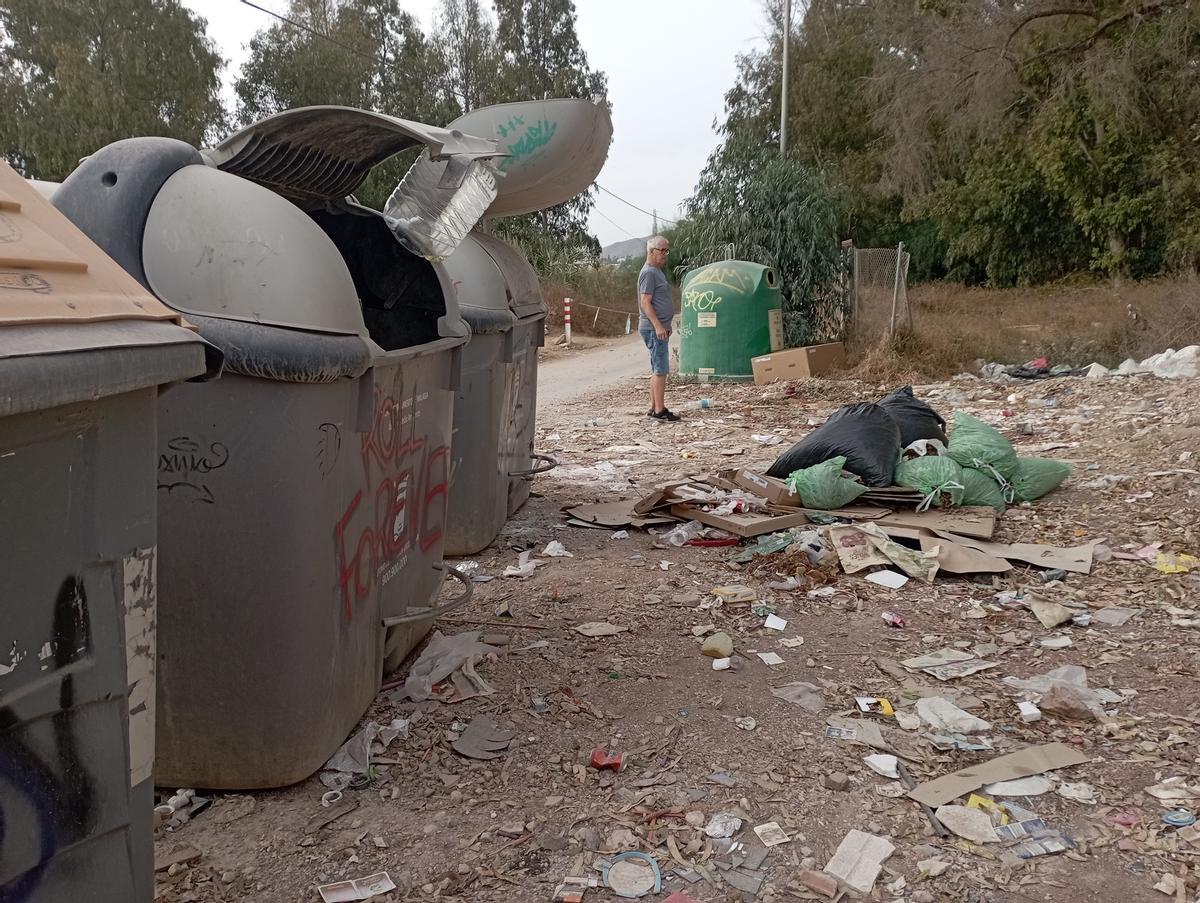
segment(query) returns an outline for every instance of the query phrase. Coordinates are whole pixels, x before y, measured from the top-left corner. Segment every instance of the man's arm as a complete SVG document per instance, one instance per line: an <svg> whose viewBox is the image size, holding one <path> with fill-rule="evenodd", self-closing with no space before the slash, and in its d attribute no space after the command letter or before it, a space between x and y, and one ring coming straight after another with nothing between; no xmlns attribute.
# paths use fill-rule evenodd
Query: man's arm
<svg viewBox="0 0 1200 903"><path fill-rule="evenodd" d="M639 293L639 306L641 311L646 317L654 329L656 335L659 340L666 340L669 336L666 328L659 320L653 308L652 302L653 294L645 293Z"/></svg>

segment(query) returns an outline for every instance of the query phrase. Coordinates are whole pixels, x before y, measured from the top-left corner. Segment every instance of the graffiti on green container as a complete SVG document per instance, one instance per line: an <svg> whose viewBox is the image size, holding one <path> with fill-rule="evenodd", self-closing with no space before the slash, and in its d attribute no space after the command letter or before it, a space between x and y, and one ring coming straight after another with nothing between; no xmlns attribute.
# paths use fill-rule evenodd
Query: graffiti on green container
<svg viewBox="0 0 1200 903"><path fill-rule="evenodd" d="M688 282L689 286L706 285L716 285L740 293L748 293L754 290L754 280L744 271L738 268L717 264L712 264L696 273Z"/></svg>
<svg viewBox="0 0 1200 903"><path fill-rule="evenodd" d="M506 170L516 163L529 157L549 143L557 129L557 123L542 119L527 127L514 143L507 145L509 156L501 160L499 168ZM501 137L506 138L510 135L516 135L521 126L524 126L524 116L514 116L506 123L498 127Z"/></svg>
<svg viewBox="0 0 1200 903"><path fill-rule="evenodd" d="M711 311L723 300L721 296L715 294L712 290L700 291L689 289L683 293L683 304L685 308L700 311Z"/></svg>

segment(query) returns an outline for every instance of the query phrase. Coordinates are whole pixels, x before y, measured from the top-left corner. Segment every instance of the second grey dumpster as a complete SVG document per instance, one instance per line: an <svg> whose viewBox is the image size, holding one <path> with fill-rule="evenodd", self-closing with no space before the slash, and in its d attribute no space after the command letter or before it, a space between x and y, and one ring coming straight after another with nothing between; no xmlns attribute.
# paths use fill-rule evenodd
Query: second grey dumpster
<svg viewBox="0 0 1200 903"><path fill-rule="evenodd" d="M536 417L537 350L543 343L546 311L536 274L519 250L492 235L474 232L445 262L459 294L461 309L472 330L472 339L464 352L463 379L456 401L453 479L451 483L446 554L469 555L487 546L529 497L531 477L552 467L554 460L534 452ZM497 105L472 111L447 126L472 134L495 137L506 155L498 164L504 175L486 215L490 219L540 210L564 202L587 189L604 164L613 131L608 109L579 99L553 99Z"/></svg>
<svg viewBox="0 0 1200 903"><path fill-rule="evenodd" d="M427 629L445 573L441 561L450 465L450 432L459 350L468 337L443 268L403 249L378 213L338 200L356 187L373 164L420 140L444 154L486 152L492 144L357 110L310 107L263 120L186 165L158 166L163 138L119 142L92 155L57 191L54 201L86 219L97 234L137 235L146 284L227 352L227 375L216 384L186 388L163 402L158 463L163 605L160 629L159 777L168 786L251 788L285 785L307 777L341 744L377 691L383 667L397 664ZM149 200L136 212L101 206L122 228L93 212L109 171Z"/></svg>
<svg viewBox="0 0 1200 903"><path fill-rule="evenodd" d="M216 370L220 356L109 259L4 163L0 166L0 487L0 900L51 903L83 898L102 903L149 903L153 895L152 839L157 547L154 471L157 399L161 386Z"/></svg>

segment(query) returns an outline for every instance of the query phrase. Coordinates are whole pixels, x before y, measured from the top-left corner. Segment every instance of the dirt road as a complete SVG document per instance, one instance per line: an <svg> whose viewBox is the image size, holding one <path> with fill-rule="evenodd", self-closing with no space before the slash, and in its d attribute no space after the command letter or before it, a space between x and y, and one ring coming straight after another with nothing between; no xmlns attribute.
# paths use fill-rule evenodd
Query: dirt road
<svg viewBox="0 0 1200 903"><path fill-rule="evenodd" d="M819 899L799 883L800 869L823 869L850 831L868 832L894 846L870 898L892 903L1097 903L1195 899L1200 836L1162 823L1166 808L1200 809L1198 662L1200 658L1200 566L1154 566L1155 551L1200 553L1197 380L1120 379L998 383L962 378L917 390L945 415L962 409L1001 428L1023 456L1052 455L1074 464L1066 485L1032 504L1010 507L997 523L996 540L1097 546L1092 571L1049 582L1028 565L995 576L940 575L892 590L833 568L814 568L801 545L738 565L727 548L671 547L653 532L568 526L561 508L578 502L636 498L679 474L765 464L840 405L880 396L883 387L848 381L801 382L789 396L782 386L708 386L716 406L676 424L651 423L641 414L640 347L627 339L603 351L552 362L543 371L538 449L562 456L564 465L535 482L536 495L476 560L481 581L469 606L436 625L445 635L479 630L506 635L498 653L474 663L486 693L454 703L380 693L363 720L403 724L403 735L374 754L370 772L336 812L321 807L325 787L315 775L293 787L242 795L216 794L213 806L156 841L159 854L192 843L197 860L158 874L157 903L292 903L317 899L315 885L387 872L398 889L371 898L379 903L541 903L567 874L600 877L600 865L624 849L652 856L663 875L662 892L642 899L659 903L673 890L698 903L773 903ZM826 735L826 718L857 713L855 697L887 698L903 719L866 716L920 783L1021 749L1057 741L1086 754L1087 762L1050 774L1039 794L1014 800L1070 839L1073 848L1015 862L1009 849L939 837L903 787L867 767L868 745ZM1085 668L1090 687L1109 691L1103 713L1046 703L1041 721L1023 723L1008 678L1027 679L1066 665ZM936 737L915 713L929 695L947 700L987 723L969 738ZM946 648L988 658L990 669L943 682L897 662ZM451 746L480 715L512 734L510 749L487 762L465 757ZM774 631L747 605L713 607L712 587L744 583L787 624ZM703 635L728 633L736 666L718 672L701 652ZM1018 599L1039 597L1066 607L1071 619L1049 630ZM630 765L619 773L589 767L594 747L627 753ZM503 576L524 549L543 561L527 578ZM703 829L721 814L742 820L732 842ZM751 828L777 822L786 841L765 849ZM584 903L619 903L612 890L589 888ZM776 696L800 682L810 708ZM549 557L543 550L557 539L574 557ZM880 620L887 609L908 619L900 630ZM1162 804L1147 789L1174 779Z"/></svg>
<svg viewBox="0 0 1200 903"><path fill-rule="evenodd" d="M538 389L539 414L543 422L548 414L559 409L565 404L570 405L593 393L617 387L623 382L647 374L647 350L639 334L633 334L612 339L605 344L556 356L539 364Z"/></svg>

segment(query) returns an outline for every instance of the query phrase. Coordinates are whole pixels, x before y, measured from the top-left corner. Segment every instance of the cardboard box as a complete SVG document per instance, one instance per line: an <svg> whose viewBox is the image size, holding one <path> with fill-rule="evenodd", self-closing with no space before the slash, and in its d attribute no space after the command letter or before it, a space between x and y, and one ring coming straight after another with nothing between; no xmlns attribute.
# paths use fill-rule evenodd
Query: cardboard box
<svg viewBox="0 0 1200 903"><path fill-rule="evenodd" d="M762 475L750 469L740 469L729 473L729 477L737 486L768 500L771 504L783 507L802 507L802 502L799 496L791 490L783 480Z"/></svg>
<svg viewBox="0 0 1200 903"><path fill-rule="evenodd" d="M704 524L718 528L744 538L749 538L767 533L772 533L809 523L808 518L800 512L779 515L761 514L741 514L717 515L686 504L674 504L670 510L673 515L684 520L696 520Z"/></svg>
<svg viewBox="0 0 1200 903"><path fill-rule="evenodd" d="M846 366L845 346L839 342L790 349L752 358L751 362L755 384L764 384L780 380L814 377Z"/></svg>

